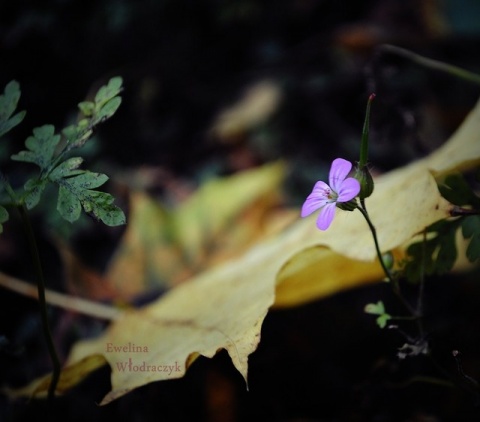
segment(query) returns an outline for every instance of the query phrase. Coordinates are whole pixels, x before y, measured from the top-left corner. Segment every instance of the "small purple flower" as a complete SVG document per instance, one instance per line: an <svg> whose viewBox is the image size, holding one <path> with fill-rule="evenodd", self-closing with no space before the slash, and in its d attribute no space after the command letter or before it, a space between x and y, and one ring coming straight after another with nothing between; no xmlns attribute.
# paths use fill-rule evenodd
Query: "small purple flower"
<svg viewBox="0 0 480 422"><path fill-rule="evenodd" d="M330 225L334 217L337 204L350 201L358 195L360 191L360 184L358 180L352 177L348 178L347 177L353 165L348 161L337 157L332 163L329 175L329 185L322 181L318 181L302 206L301 217L305 217L320 209L320 212L317 221L317 227L321 230L326 230Z"/></svg>

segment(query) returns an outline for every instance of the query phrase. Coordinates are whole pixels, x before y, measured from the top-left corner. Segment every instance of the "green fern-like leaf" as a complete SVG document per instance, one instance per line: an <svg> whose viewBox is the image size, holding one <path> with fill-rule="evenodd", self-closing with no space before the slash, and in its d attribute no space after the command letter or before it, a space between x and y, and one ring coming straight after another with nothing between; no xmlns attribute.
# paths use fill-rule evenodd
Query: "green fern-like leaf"
<svg viewBox="0 0 480 422"><path fill-rule="evenodd" d="M88 214L110 226L125 224L125 215L114 203L114 197L107 193L94 190L109 180L106 175L79 169L84 159L80 157L68 157L73 149L81 147L92 136L95 126L109 118L116 112L121 103L121 99L118 95L122 90L122 78L116 77L110 79L108 83L100 88L93 101L85 101L77 104L84 117L79 120L77 124L64 128L60 134L55 134L55 128L51 125L46 125L33 129L33 135L27 138L25 142L26 149L11 156L12 160L32 163L41 168L38 176L30 179L24 184L25 193L21 196L27 208L31 209L38 204L48 183L55 183L59 189L57 204L57 210L64 219L70 222L75 222L80 217L82 209ZM8 118L14 110L11 104L18 102L19 92L18 86L14 84L7 87L6 95L2 97L4 112L0 116ZM63 134L64 141L60 149L60 143ZM0 101L0 113L3 105Z"/></svg>

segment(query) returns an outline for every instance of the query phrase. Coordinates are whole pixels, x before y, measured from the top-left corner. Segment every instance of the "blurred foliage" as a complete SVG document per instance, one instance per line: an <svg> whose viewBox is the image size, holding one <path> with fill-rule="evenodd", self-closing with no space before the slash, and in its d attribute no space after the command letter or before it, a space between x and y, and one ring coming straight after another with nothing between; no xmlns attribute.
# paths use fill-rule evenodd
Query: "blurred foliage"
<svg viewBox="0 0 480 422"><path fill-rule="evenodd" d="M480 215L467 215L455 218L441 220L427 227L422 239L410 245L407 250L407 261L404 269L406 277L411 281L418 281L425 277L433 274L442 275L451 271L459 256L458 247L458 234L461 233L466 242L466 250L459 253L465 253L468 261L475 262L480 256ZM467 206L466 210L480 210L480 199L471 188L462 174L450 174L439 186L440 192L449 202L458 206Z"/></svg>
<svg viewBox="0 0 480 422"><path fill-rule="evenodd" d="M0 7L2 69L0 80L19 79L27 96L24 101L32 111L29 122L33 127L54 116L53 124L64 124L67 101L82 97L93 81L119 73L126 79L125 105L119 113L121 118L102 129L102 150L113 164L132 166L143 163L167 166L179 175L195 178L204 173L234 172L239 164L229 158L242 146L252 152L250 165L282 156L289 157L296 166L290 181L292 192L300 191L297 202L311 181L325 171L324 166L337 156L353 159L357 156L358 133L362 123L362 106L373 89L379 94L372 118L372 159L378 171L386 171L427 153L444 140L471 107L478 94L458 81L416 67L396 57L375 57L375 47L384 42L395 43L423 54L464 66L474 71L480 69L475 52L478 46L478 33L462 33L460 22L469 16L474 5L425 1L378 1L351 2L282 0L275 2L245 0L163 1L142 0L135 2L121 0L87 1L72 0L4 2ZM265 78L276 80L286 99L266 124L251 129L235 144L219 145L218 140L210 136L209 127L223 108L233 103L250 84Z"/></svg>

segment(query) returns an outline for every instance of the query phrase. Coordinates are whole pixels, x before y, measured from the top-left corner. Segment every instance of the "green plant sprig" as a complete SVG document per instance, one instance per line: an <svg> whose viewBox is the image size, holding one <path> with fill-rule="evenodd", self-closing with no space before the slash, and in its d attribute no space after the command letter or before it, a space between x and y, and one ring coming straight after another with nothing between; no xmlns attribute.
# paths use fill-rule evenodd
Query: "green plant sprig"
<svg viewBox="0 0 480 422"><path fill-rule="evenodd" d="M80 217L82 210L108 226L125 225L126 219L122 210L114 204L114 197L107 193L95 190L109 180L107 175L78 168L84 162L82 157L68 157L70 152L83 146L92 137L95 127L114 115L121 103L122 77L110 78L108 83L100 88L92 101L84 101L78 104L82 117L78 123L64 128L61 135L56 133L53 125L46 125L32 129L34 134L25 140L26 149L12 155L11 160L35 164L40 168L38 175L30 178L23 184L23 192L15 192L9 183L6 176L1 173L0 182L0 193L5 190L10 200L8 204L0 204L0 234L9 217L6 206L10 205L18 210L25 229L32 256L33 265L37 278L37 286L42 326L53 368L51 380L48 391L49 403L53 400L61 371L61 366L49 326L45 293L46 286L38 248L28 212L38 204L47 185L51 183L58 186L57 210L64 219L72 223ZM4 94L0 96L0 138L23 121L25 110L14 114L21 95L18 82L12 81L5 87ZM58 151L63 134L64 146Z"/></svg>
<svg viewBox="0 0 480 422"><path fill-rule="evenodd" d="M73 157L65 159L67 153L84 145L87 140L92 136L94 128L112 116L121 104L121 99L118 95L122 88L122 79L118 77L112 79L98 91L93 102L86 101L79 103L79 108L84 117L76 124L65 128L62 132L65 138L65 145L60 152L55 153L61 139L61 134L55 134L55 128L51 125L46 125L33 129L33 136L28 137L24 145L28 148L13 155L12 160L36 164L40 169L38 176L30 179L24 184L24 193L20 198L29 210L35 207L38 203L44 190L48 183L55 183L59 189L57 205L57 210L64 219L70 222L76 221L80 216L82 208L87 213L110 227L125 224L125 217L122 211L113 204L114 199L110 194L94 190L104 184L109 179L106 175L79 169L84 159L80 157Z"/></svg>

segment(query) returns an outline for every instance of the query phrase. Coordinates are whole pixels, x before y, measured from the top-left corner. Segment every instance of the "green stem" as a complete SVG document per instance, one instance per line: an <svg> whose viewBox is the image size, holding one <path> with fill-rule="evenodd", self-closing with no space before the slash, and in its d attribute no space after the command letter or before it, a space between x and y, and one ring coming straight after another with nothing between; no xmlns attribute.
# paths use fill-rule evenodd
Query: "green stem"
<svg viewBox="0 0 480 422"><path fill-rule="evenodd" d="M389 270L386 266L383 260L381 251L380 249L375 227L371 221L366 208L364 200L360 200L361 206L358 208L366 220L372 233L373 238L378 259L387 278L390 283L393 283L393 278Z"/></svg>
<svg viewBox="0 0 480 422"><path fill-rule="evenodd" d="M386 266L382 256L375 227L371 221L365 205L365 202L362 198L360 201L360 205L358 208L364 217L371 231L373 238L378 259L383 270L395 293L413 317L416 318L418 317L417 311L405 300L401 293L398 281L394 278L389 270Z"/></svg>
<svg viewBox="0 0 480 422"><path fill-rule="evenodd" d="M425 383L440 386L452 388L458 387L454 383L443 379L429 376L419 376L415 376L405 381L396 384L392 384L392 388L405 388L415 383Z"/></svg>
<svg viewBox="0 0 480 422"><path fill-rule="evenodd" d="M419 65L449 74L464 80L480 85L480 75L456 66L432 59L430 59L402 48L392 45L386 44L379 47L380 51L399 55L410 60Z"/></svg>
<svg viewBox="0 0 480 422"><path fill-rule="evenodd" d="M48 392L48 401L51 403L53 399L60 375L61 369L61 364L55 346L48 322L47 306L46 299L46 285L38 248L35 236L26 207L23 200L19 201L15 192L8 182L5 176L1 173L0 178L15 207L18 209L25 229L30 250L32 257L34 268L37 278L37 287L39 304L43 334L46 341L48 350L52 363L53 368L51 381Z"/></svg>
<svg viewBox="0 0 480 422"><path fill-rule="evenodd" d="M426 238L427 234L425 230L423 233L423 239L421 253L421 263L422 261L421 270L419 284L419 291L418 295L416 311L417 315L423 315L423 302L425 283L425 270L426 248ZM420 317L417 321L419 330L420 336L423 336L423 325Z"/></svg>
<svg viewBox="0 0 480 422"><path fill-rule="evenodd" d="M61 364L57 354L52 335L49 327L48 320L47 307L45 291L45 281L40 256L33 229L25 206L23 203L18 206L23 223L25 227L33 261L34 267L37 277L37 282L39 305L43 331L44 336L47 342L47 346L52 362L53 367L52 378L48 392L48 399L49 401L53 400L61 369Z"/></svg>

